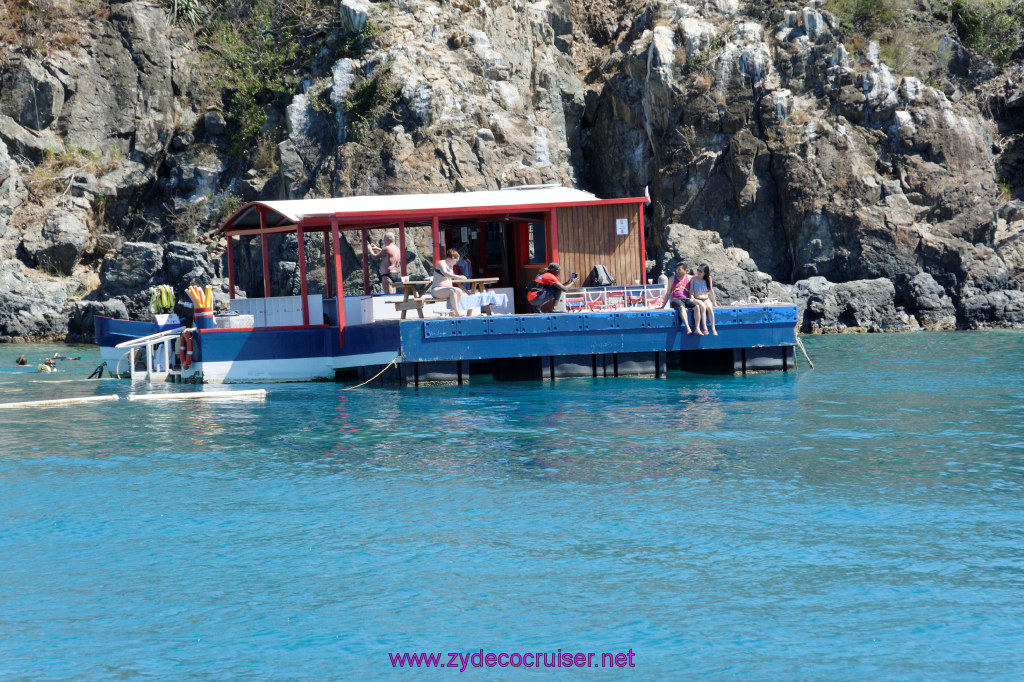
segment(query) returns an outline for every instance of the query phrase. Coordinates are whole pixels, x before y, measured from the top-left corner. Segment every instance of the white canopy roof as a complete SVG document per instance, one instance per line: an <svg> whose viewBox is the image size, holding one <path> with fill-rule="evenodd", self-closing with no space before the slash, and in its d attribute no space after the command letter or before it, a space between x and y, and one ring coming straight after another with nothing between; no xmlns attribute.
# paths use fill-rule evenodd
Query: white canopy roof
<svg viewBox="0 0 1024 682"><path fill-rule="evenodd" d="M535 186L492 191L374 196L361 196L334 198L253 202L242 208L225 223L224 227L255 227L260 224L256 206L266 207L272 213L267 216L267 225L296 224L303 220L319 216L372 214L382 212L398 212L405 211L418 213L451 209L493 209L562 204L587 203L599 201L593 194L580 190L558 186Z"/></svg>

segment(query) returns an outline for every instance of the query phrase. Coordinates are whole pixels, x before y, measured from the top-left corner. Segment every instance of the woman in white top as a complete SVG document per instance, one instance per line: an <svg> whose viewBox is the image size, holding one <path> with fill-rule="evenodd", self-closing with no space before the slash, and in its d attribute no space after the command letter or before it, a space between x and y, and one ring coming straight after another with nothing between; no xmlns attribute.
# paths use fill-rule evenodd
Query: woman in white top
<svg viewBox="0 0 1024 682"><path fill-rule="evenodd" d="M710 334L718 335L715 325L714 307L717 303L715 298L709 264L702 264L697 268L695 277L691 280L690 287L691 295L703 309L704 334L708 334L708 320L711 325Z"/></svg>
<svg viewBox="0 0 1024 682"><path fill-rule="evenodd" d="M435 298L446 299L453 316L458 317L462 316L458 307L459 302L465 293L464 289L454 284L452 280L465 280L469 278L455 273L453 268L459 259L459 252L454 249L448 249L445 259L439 261L435 265L432 284L430 292Z"/></svg>

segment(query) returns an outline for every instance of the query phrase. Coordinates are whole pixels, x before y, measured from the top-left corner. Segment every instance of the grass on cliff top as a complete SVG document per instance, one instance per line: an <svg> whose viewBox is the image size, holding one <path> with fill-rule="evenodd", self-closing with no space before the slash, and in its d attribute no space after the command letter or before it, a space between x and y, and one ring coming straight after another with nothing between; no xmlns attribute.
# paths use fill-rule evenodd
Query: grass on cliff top
<svg viewBox="0 0 1024 682"><path fill-rule="evenodd" d="M77 0L73 3L43 2L36 0L0 0L0 62L12 50L23 49L30 55L38 57L46 56L55 51L70 48L78 44L85 31L84 22L90 20L105 20L109 14L109 3L103 0Z"/></svg>
<svg viewBox="0 0 1024 682"><path fill-rule="evenodd" d="M177 11L169 7L171 15L179 18L179 24L195 32L203 51L203 60L211 85L216 86L211 95L223 91L226 116L232 125L232 153L239 153L260 134L267 120L267 107L276 102L282 102L296 92L315 55L338 28L337 3L330 0L229 0L208 6L197 0L163 0L169 6L177 4Z"/></svg>
<svg viewBox="0 0 1024 682"><path fill-rule="evenodd" d="M999 68L1005 67L1024 47L1024 0L944 0L925 4L929 9L921 10L918 3L911 0L829 0L826 8L835 14L848 37L879 41L884 60L900 72L915 72L914 63L917 54L936 59L940 39L949 33L947 26L951 28L965 47L989 59Z"/></svg>

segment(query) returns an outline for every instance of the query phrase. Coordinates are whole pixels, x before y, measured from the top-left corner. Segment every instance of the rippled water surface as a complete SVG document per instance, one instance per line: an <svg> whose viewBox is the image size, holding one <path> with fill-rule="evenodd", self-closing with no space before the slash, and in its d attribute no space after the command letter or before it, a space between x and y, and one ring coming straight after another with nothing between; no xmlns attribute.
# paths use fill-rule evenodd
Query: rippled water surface
<svg viewBox="0 0 1024 682"><path fill-rule="evenodd" d="M388 652L635 652L634 669L573 672L575 677L815 679L1015 679L1024 667L1024 336L1019 331L805 338L816 370L732 377L671 374L667 379L565 380L552 384L483 382L451 388L345 390L342 384L270 384L266 401L120 402L0 411L0 678L56 679L157 678L359 679L392 677ZM203 389L84 380L99 359L93 347L0 346L0 403L99 394ZM30 371L44 353L82 354L48 376ZM494 667L465 674L497 679L545 676L545 671ZM33 362L27 370L13 364L22 352Z"/></svg>

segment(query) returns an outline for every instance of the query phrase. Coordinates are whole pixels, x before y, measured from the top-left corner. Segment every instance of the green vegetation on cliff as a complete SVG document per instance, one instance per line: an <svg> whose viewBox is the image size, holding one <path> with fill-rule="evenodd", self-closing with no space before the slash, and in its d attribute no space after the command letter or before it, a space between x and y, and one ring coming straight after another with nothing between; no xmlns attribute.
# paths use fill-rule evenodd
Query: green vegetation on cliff
<svg viewBox="0 0 1024 682"><path fill-rule="evenodd" d="M1004 67L1021 50L1024 43L1024 3L1019 0L953 0L945 4L945 8L956 28L958 35L965 46L989 58L999 67Z"/></svg>
<svg viewBox="0 0 1024 682"><path fill-rule="evenodd" d="M337 37L337 3L329 0L304 0L288 3L271 0L231 0L215 5L207 5L197 0L163 0L179 25L194 31L204 55L203 63L211 83L223 92L222 98L226 117L232 124L232 152L238 154L259 136L268 120L267 111L270 105L284 101L296 92L302 79L316 72L314 64L323 48L328 59L363 51L372 39L372 26L355 35Z"/></svg>
<svg viewBox="0 0 1024 682"><path fill-rule="evenodd" d="M913 66L920 57L926 61L935 57L940 38L955 33L964 46L990 60L999 68L1005 67L1015 56L1019 58L1024 50L1024 3L1020 0L946 0L931 2L914 2L910 0L830 0L826 8L834 13L849 36L862 39L877 40L881 45L883 58L899 71L909 71L923 75L923 68Z"/></svg>

